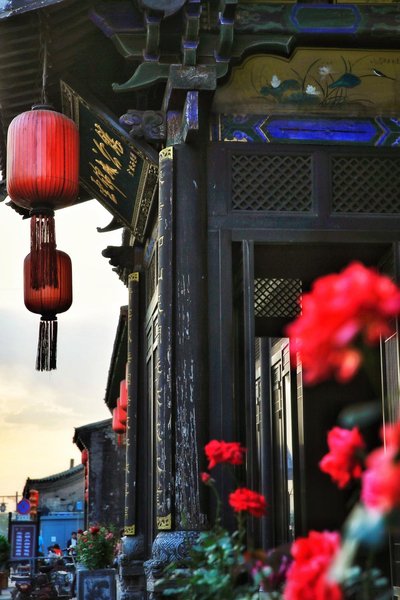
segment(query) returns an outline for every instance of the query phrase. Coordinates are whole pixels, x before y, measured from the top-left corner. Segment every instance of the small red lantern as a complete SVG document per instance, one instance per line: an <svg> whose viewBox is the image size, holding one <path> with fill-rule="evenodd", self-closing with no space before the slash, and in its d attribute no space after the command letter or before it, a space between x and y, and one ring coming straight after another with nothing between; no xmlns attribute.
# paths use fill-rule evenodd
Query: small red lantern
<svg viewBox="0 0 400 600"><path fill-rule="evenodd" d="M9 127L7 139L7 193L15 204L30 211L31 221L31 251L32 263L31 276L32 280L31 285L34 290L49 286L57 286L56 246L54 222L54 209L70 206L77 198L79 186L79 137L77 128L74 122L61 113L56 112L46 105L38 105L14 118Z"/></svg>
<svg viewBox="0 0 400 600"><path fill-rule="evenodd" d="M120 415L119 408L118 406L113 409L112 418L112 428L115 433L120 434L125 433L126 429L125 425L122 424L120 420Z"/></svg>
<svg viewBox="0 0 400 600"><path fill-rule="evenodd" d="M128 397L127 390L126 379L125 379L120 382L120 394L119 399L121 408L126 411L127 411L128 403Z"/></svg>
<svg viewBox="0 0 400 600"><path fill-rule="evenodd" d="M117 404L118 416L121 423L125 426L126 426L127 420L127 413L126 409L123 408L121 404L120 398L117 399Z"/></svg>
<svg viewBox="0 0 400 600"><path fill-rule="evenodd" d="M81 463L84 465L86 465L88 461L88 450L85 448L84 448L81 453Z"/></svg>
<svg viewBox="0 0 400 600"><path fill-rule="evenodd" d="M56 314L64 312L69 309L72 303L72 270L71 261L68 255L62 251L56 250L56 264L58 285L48 285L39 289L34 289L31 284L31 272L33 268L31 254L26 257L24 263L24 299L25 305L31 312L42 315L40 325L36 369L49 371L56 368L57 324L57 319Z"/></svg>

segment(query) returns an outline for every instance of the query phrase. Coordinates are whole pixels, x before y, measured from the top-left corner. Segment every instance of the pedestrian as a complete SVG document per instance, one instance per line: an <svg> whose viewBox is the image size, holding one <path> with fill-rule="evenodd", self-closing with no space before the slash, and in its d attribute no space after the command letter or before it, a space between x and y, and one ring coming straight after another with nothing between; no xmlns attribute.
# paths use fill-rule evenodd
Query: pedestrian
<svg viewBox="0 0 400 600"><path fill-rule="evenodd" d="M71 534L71 538L67 540L67 541L66 545L68 554L73 555L77 554L76 553L77 539L77 532L73 531Z"/></svg>

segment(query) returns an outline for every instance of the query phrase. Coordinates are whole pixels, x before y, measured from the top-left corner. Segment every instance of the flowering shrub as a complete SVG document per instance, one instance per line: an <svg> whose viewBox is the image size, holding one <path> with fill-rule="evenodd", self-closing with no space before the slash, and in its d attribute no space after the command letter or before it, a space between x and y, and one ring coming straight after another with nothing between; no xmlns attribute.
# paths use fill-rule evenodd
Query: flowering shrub
<svg viewBox="0 0 400 600"><path fill-rule="evenodd" d="M293 542L289 555L280 550L256 551L245 549L244 516L262 517L268 508L265 498L256 492L240 486L229 495L229 504L237 517L239 527L232 535L220 525L220 501L210 472L201 473L201 481L215 493L217 500L217 517L213 530L201 533L187 561L169 566L161 583L164 595L196 600L257 600L261 590L272 600L390 600L392 593L388 581L373 564L373 555L387 539L389 533L399 533L398 519L400 512L400 422L385 427L385 435L381 434L383 445L370 451L359 428L334 427L327 436L329 452L319 461L319 466L341 490L351 484L360 491L359 502L355 501L341 532L313 531ZM400 290L389 278L354 262L340 273L319 278L309 294L303 295L302 314L287 328L294 362L301 358L304 383L315 384L332 377L343 383L349 381L366 361L369 346L375 345L392 332L391 321L400 314ZM246 450L239 443L212 440L205 447L209 470L219 464L242 465Z"/></svg>
<svg viewBox="0 0 400 600"><path fill-rule="evenodd" d="M94 525L87 530L82 532L78 539L77 548L77 562L82 564L86 567L91 570L109 567L113 562L115 547L117 542L114 531L104 526Z"/></svg>
<svg viewBox="0 0 400 600"><path fill-rule="evenodd" d="M258 598L258 590L263 580L271 585L278 585L278 578L273 582L273 568L262 563L263 569L258 568L260 561L254 561L251 553L245 553L244 543L245 527L244 521L247 514L257 517L265 516L267 505L265 498L260 494L245 487L239 487L229 495L229 504L237 517L238 528L232 535L220 525L220 500L211 474L203 471L200 475L201 481L212 490L217 499L217 513L214 527L209 531L200 533L196 544L191 548L188 560L172 564L166 569L164 578L157 585L164 588L163 595L174 596L187 600L220 600L233 599L250 600ZM205 447L205 453L209 462L209 470L222 463L234 466L242 464L246 449L236 442L212 440Z"/></svg>

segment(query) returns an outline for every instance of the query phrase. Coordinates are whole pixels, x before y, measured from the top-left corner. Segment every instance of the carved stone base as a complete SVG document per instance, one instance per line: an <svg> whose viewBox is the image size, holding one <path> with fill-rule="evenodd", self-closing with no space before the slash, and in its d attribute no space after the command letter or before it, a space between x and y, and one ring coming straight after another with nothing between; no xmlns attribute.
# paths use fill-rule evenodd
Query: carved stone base
<svg viewBox="0 0 400 600"><path fill-rule="evenodd" d="M119 557L120 591L119 600L145 600L147 596L146 591L146 583L143 565L144 549L144 541L143 536L125 536L122 540L122 551Z"/></svg>
<svg viewBox="0 0 400 600"><path fill-rule="evenodd" d="M173 532L163 532L158 534L153 542L152 551L152 558L144 563L144 569L146 577L148 600L160 600L162 597L162 592L159 588L155 591L155 584L162 576L164 568L171 562L181 560L187 556L191 546L196 542L199 532L195 531L175 531Z"/></svg>

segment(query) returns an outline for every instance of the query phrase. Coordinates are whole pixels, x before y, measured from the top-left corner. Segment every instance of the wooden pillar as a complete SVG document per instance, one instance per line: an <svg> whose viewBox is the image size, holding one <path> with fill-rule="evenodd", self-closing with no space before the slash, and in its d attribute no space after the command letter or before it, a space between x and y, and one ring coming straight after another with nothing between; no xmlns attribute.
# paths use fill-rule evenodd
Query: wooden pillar
<svg viewBox="0 0 400 600"><path fill-rule="evenodd" d="M154 582L159 578L166 563L182 558L188 552L188 542L194 542L200 530L206 525L201 495L199 472L204 468L203 447L208 438L208 420L207 293L207 272L205 163L202 144L192 138L190 143L180 143L166 148L160 154L159 191L159 245L158 250L159 272L159 307L158 380L155 411L155 458L153 465L155 476L156 535L152 549L152 559L145 563L149 599L161 598L161 591L155 591Z"/></svg>
<svg viewBox="0 0 400 600"><path fill-rule="evenodd" d="M143 531L139 531L137 527L138 520L137 513L138 501L137 497L138 481L138 388L139 356L139 272L134 272L129 275L128 282L128 313L127 372L127 387L128 397L126 439L126 464L124 534L122 550L120 561L121 587L121 600L143 600L146 596L143 562L144 552L144 540Z"/></svg>
<svg viewBox="0 0 400 600"><path fill-rule="evenodd" d="M203 451L204 443L208 440L207 423L208 399L208 381L207 372L208 360L207 345L208 341L207 302L207 283L206 262L207 256L206 233L206 200L204 174L205 161L202 149L193 145L183 144L175 148L176 155L175 232L175 324L174 328L175 364L175 494L176 528L199 530L206 524L200 501L200 460L204 464Z"/></svg>
<svg viewBox="0 0 400 600"><path fill-rule="evenodd" d="M173 479L172 466L172 448L173 358L173 350L172 346L174 334L173 327L173 279L174 275L173 260L174 255L173 248L173 147L168 147L160 152L159 173L160 184L159 188L158 251L158 351L156 405L154 410L156 431L155 440L156 467L155 472L155 483L156 527L157 531L172 530Z"/></svg>

